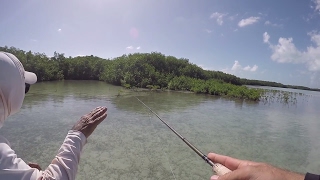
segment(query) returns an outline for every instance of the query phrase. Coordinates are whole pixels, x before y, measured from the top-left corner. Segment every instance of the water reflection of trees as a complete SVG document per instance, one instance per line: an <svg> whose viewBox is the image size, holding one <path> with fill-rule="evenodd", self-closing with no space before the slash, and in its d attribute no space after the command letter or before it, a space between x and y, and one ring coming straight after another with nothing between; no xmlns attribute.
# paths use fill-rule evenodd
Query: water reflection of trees
<svg viewBox="0 0 320 180"><path fill-rule="evenodd" d="M130 111L142 113L148 113L148 110L134 97L136 96L148 106L156 112L167 112L181 110L197 106L203 101L207 100L206 96L197 94L190 93L174 92L157 92L149 91L147 92L132 92L126 95L122 96L121 95L112 99L112 103L118 108L125 111Z"/></svg>
<svg viewBox="0 0 320 180"><path fill-rule="evenodd" d="M26 95L24 102L23 108L30 108L34 105L38 105L45 102L62 103L64 99L69 97L78 100L88 100L100 98L109 98L116 97L121 87L111 85L104 82L96 81L71 81L66 81L41 82L31 86L30 92Z"/></svg>
<svg viewBox="0 0 320 180"><path fill-rule="evenodd" d="M140 90L139 92L125 89L121 87L112 85L98 81L76 81L69 80L65 81L41 82L32 86L30 91L26 96L23 108L32 108L32 106L48 102L55 104L63 103L66 97L77 100L89 100L102 99L104 98L111 101L116 107L122 110L144 113L148 112L145 108L134 96L138 97L150 107L157 112L168 112L172 110L185 109L199 105L202 101L215 100L223 97L208 95L182 92L168 91L160 91ZM236 106L242 108L243 105L256 105L257 102L248 101L232 98L223 98L234 102Z"/></svg>

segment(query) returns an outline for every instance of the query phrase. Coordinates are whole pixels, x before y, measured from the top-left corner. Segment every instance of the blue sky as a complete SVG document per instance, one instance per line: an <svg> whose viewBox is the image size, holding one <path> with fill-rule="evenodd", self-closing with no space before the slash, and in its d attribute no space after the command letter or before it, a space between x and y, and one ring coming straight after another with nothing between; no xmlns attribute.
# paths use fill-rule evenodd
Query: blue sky
<svg viewBox="0 0 320 180"><path fill-rule="evenodd" d="M156 51L168 55L185 58L206 69L223 71L244 78L274 81L286 84L301 85L320 88L320 0L271 0L267 1L257 0L157 0L56 0L11 0L1 2L0 21L0 46L13 46L20 49L43 53L52 56L54 51L70 56L85 55L94 55L104 58L110 58L120 56L127 53Z"/></svg>

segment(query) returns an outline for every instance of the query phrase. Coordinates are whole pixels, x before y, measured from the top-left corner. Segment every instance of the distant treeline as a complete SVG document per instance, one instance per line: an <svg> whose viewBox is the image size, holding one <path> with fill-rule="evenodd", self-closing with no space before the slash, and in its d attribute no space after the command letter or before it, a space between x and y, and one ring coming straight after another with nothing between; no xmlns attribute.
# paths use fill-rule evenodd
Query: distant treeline
<svg viewBox="0 0 320 180"><path fill-rule="evenodd" d="M247 85L264 86L276 87L285 88L299 89L303 90L318 91L320 91L320 89L306 87L304 86L287 85L285 85L280 83L267 81L255 80L251 80L242 78L241 80L241 84L243 85Z"/></svg>
<svg viewBox="0 0 320 180"><path fill-rule="evenodd" d="M94 56L72 57L66 57L62 54L55 52L53 57L49 57L43 53L36 53L29 51L24 51L14 47L0 47L0 51L10 52L16 56L22 63L26 70L36 73L38 77L38 81L67 80L101 80L116 85L121 85L128 88L132 87L151 88L170 88L169 85L178 77L182 79L184 77L193 79L206 81L211 80L224 84L231 84L236 86L243 85L255 85L281 87L310 90L315 90L320 91L320 89L315 89L299 86L289 86L278 83L265 81L242 79L233 75L217 71L204 70L193 63L190 63L188 59L182 58L178 58L171 56L166 56L158 52L146 53L138 53L125 55L111 59L105 59ZM209 93L209 89L200 91L204 93Z"/></svg>

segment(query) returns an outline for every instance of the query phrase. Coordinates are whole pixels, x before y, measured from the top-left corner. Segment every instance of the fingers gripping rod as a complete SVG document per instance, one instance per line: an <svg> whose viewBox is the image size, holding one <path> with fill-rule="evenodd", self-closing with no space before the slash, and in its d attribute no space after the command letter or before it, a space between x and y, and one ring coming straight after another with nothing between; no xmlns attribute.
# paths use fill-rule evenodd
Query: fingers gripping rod
<svg viewBox="0 0 320 180"><path fill-rule="evenodd" d="M165 121L161 119L157 113L156 113L137 97L135 96L136 99L140 102L155 115L156 115L159 120L160 120L173 132L183 141L195 152L207 163L208 163L219 176L223 175L229 172L230 172L230 170L224 166L220 164L216 163L214 163L204 154L193 145L185 138L181 135Z"/></svg>

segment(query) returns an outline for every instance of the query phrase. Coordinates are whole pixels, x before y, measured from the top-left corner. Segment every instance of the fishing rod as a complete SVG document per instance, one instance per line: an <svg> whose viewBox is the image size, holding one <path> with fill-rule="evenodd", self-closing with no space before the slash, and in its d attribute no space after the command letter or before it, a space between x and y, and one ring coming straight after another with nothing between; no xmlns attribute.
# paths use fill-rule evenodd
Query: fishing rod
<svg viewBox="0 0 320 180"><path fill-rule="evenodd" d="M230 172L230 170L224 166L218 163L213 163L209 158L193 145L185 138L180 134L172 127L165 121L161 119L159 115L156 113L143 102L138 98L139 97L133 96L147 108L160 120L172 131L183 141L195 152L208 164L210 165L217 174L218 175L220 176L225 174L229 172Z"/></svg>

